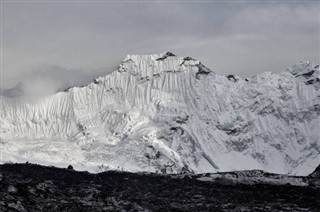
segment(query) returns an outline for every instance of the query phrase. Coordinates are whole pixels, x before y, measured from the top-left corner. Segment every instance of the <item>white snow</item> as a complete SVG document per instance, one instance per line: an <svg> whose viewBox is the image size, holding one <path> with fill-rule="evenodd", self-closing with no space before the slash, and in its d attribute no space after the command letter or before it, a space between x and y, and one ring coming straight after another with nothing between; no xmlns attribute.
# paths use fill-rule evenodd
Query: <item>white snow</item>
<svg viewBox="0 0 320 212"><path fill-rule="evenodd" d="M320 162L320 93L320 68L309 62L302 62L279 74L267 72L246 80L236 76L232 79L218 75L204 67L198 60L174 56L167 56L163 53L158 55L128 55L115 72L97 79L86 87L77 87L40 99L9 98L1 97L0 116L2 162L35 162L47 165L66 166L70 163L79 170L99 171L107 169L121 169L129 171L143 171L175 173L187 170L197 173L209 172L260 169L265 171L285 174L306 175L312 172Z"/></svg>

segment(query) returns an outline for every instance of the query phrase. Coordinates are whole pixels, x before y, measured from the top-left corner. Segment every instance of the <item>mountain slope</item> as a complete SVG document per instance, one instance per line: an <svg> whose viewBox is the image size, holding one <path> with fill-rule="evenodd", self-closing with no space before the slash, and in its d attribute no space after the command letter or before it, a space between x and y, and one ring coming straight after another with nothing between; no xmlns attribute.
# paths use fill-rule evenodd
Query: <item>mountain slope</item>
<svg viewBox="0 0 320 212"><path fill-rule="evenodd" d="M158 55L137 55L127 56L118 69L105 77L100 77L86 87L76 87L41 99L1 98L1 148L4 161L29 161L62 166L73 164L75 168L101 172L106 169L124 169L129 171L176 172L210 172L255 169L260 169L271 172L306 175L313 171L320 161L320 75L319 66L306 62L300 63L279 74L267 72L248 79L242 79L236 76L219 76L198 61L188 57L178 57L169 52Z"/></svg>

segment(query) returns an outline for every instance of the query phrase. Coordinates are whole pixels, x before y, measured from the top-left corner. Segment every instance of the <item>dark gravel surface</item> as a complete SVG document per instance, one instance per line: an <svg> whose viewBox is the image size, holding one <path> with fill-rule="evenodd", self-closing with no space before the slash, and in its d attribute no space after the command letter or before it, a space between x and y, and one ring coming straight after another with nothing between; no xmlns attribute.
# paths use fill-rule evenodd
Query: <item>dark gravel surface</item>
<svg viewBox="0 0 320 212"><path fill-rule="evenodd" d="M167 175L141 174L109 171L95 175L87 172L79 172L72 170L28 164L5 164L0 166L0 211L87 211L212 211L320 211L320 187L310 186L303 187L287 185L282 186L257 184L253 185L224 185L220 183L197 181L195 176L187 176L178 178Z"/></svg>

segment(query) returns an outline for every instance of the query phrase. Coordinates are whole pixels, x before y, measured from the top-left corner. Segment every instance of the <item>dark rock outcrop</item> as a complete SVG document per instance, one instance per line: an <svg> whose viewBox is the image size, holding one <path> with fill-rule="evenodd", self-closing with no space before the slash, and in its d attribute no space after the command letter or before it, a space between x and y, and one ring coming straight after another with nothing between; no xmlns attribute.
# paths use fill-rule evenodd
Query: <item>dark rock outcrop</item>
<svg viewBox="0 0 320 212"><path fill-rule="evenodd" d="M198 72L196 74L196 79L197 79L199 80L201 75L207 75L211 73L213 73L213 71L212 71L208 68L203 65L204 64L198 63L200 64L196 65L198 68Z"/></svg>
<svg viewBox="0 0 320 212"><path fill-rule="evenodd" d="M227 75L226 78L227 76L228 80L235 82L237 82L238 81L234 75Z"/></svg>
<svg viewBox="0 0 320 212"><path fill-rule="evenodd" d="M172 56L176 56L176 55L170 52L166 52L164 55L164 56L161 57L156 59L157 61L166 59L168 57Z"/></svg>
<svg viewBox="0 0 320 212"><path fill-rule="evenodd" d="M315 172L312 172L309 176L309 177L316 178L320 178L320 163L318 166L314 171Z"/></svg>

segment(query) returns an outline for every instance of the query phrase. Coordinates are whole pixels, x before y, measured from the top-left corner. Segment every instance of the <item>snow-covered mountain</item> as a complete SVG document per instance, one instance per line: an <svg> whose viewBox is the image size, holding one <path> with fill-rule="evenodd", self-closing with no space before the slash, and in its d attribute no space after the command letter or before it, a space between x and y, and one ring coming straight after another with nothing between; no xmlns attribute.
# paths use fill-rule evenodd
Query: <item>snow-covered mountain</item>
<svg viewBox="0 0 320 212"><path fill-rule="evenodd" d="M128 55L116 70L108 75L99 78L87 86L72 88L41 99L11 98L1 97L0 117L1 141L0 146L2 161L21 162L25 161L62 166L69 164L80 170L101 171L108 169L123 169L129 171L144 171L173 173L187 171L196 173L256 169L261 169L269 172L305 175L311 173L320 162L320 67L308 62L302 62L279 74L266 72L249 79L242 79L234 75L224 76L218 75L193 58L187 57L179 57L168 52L157 55Z"/></svg>

